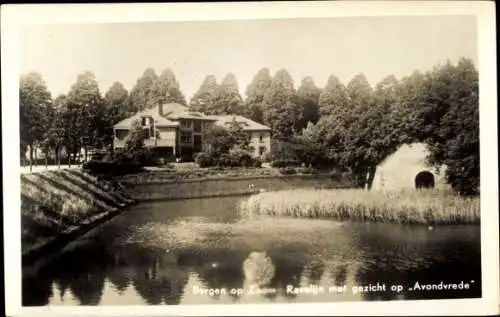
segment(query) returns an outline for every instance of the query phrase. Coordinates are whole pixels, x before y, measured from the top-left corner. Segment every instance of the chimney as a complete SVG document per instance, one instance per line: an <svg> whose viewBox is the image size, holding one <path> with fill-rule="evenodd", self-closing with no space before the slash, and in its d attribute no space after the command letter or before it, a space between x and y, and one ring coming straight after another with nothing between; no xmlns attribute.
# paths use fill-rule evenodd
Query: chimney
<svg viewBox="0 0 500 317"><path fill-rule="evenodd" d="M163 103L161 102L159 102L158 107L158 112L159 116L163 117L164 116L163 107Z"/></svg>

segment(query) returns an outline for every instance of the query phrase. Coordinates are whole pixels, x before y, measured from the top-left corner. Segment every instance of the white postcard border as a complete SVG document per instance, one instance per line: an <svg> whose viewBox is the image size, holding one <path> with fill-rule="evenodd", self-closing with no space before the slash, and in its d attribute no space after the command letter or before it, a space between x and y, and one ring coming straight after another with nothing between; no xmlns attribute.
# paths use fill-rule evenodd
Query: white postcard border
<svg viewBox="0 0 500 317"><path fill-rule="evenodd" d="M159 4L45 5L12 5L2 6L1 18L2 34L2 111L4 208L5 292L6 314L12 316L24 315L35 316L141 316L190 315L194 316L221 315L350 315L400 315L447 314L454 315L498 313L499 289L498 264L498 172L496 75L495 18L494 2L478 1L341 1L337 2L289 2ZM21 308L21 283L20 202L19 130L18 95L19 75L17 27L21 24L54 23L95 23L102 22L117 23L175 21L330 17L377 16L383 15L476 15L478 24L478 45L480 90L481 222L481 242L483 298L458 300L369 302L314 304L203 305L157 306L57 307Z"/></svg>

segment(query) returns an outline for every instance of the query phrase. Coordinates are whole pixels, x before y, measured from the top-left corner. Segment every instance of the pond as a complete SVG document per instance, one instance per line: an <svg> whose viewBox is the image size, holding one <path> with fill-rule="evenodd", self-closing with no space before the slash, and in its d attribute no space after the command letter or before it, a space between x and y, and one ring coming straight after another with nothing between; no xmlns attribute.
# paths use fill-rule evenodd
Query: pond
<svg viewBox="0 0 500 317"><path fill-rule="evenodd" d="M80 238L34 276L23 278L23 306L61 305L130 305L256 303L287 302L320 302L417 299L473 298L481 296L480 226L452 226L436 227L432 230L422 226L405 226L370 223L339 223L332 220L252 217L241 216L237 211L239 201L248 197L233 197L180 200L144 203L128 210Z"/></svg>

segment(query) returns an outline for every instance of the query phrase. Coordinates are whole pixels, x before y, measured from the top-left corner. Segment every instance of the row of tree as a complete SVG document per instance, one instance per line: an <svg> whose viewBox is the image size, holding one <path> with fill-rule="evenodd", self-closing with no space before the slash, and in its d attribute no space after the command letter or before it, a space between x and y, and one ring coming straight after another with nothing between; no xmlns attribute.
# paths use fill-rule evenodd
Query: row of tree
<svg viewBox="0 0 500 317"><path fill-rule="evenodd" d="M281 114L286 115L287 108L295 107L295 101L274 110L272 105L280 102L280 94L293 93L293 81L286 71L281 69L272 80L268 69L263 69L257 73L254 80L247 89L247 99L241 97L235 76L231 72L218 84L214 75L208 75L188 105L172 70L166 68L158 77L153 69L147 68L129 93L120 82L115 82L103 96L100 92L98 82L92 72L86 72L79 75L67 94L58 96L54 99L39 73L31 73L21 76L20 83L21 153L22 158L29 148L29 161L32 162L35 149L41 149L46 157L54 155L59 162L61 150L65 153L67 162L83 148L86 156L87 150L93 148L101 148L112 142L112 125L138 111L163 103L173 102L187 105L195 111L201 111L207 114L240 114L262 123L272 123L271 126L278 129L286 123L279 122ZM299 127L304 127L308 120L315 122L319 118L314 104L308 106L309 98L320 95L311 78L306 78L298 93L303 93L304 109L308 109L305 116L298 115L288 118L291 123L300 117L301 122L293 123L294 129L284 129L291 131ZM264 111L264 95L273 88L277 89L277 93L269 96L266 104L268 111ZM281 91L281 85L285 83L287 91Z"/></svg>
<svg viewBox="0 0 500 317"><path fill-rule="evenodd" d="M35 148L41 149L47 158L53 154L58 159L63 148L68 157L72 154L76 155L83 148L86 156L89 149L102 148L104 144L109 144L112 136L113 108L104 106L113 104L107 100L108 96L103 98L100 93L97 81L92 73L88 72L78 76L77 82L71 88L67 95L61 95L53 100L41 76L36 73L31 73L21 77L20 84L20 143L21 159L29 148L29 159L31 165Z"/></svg>
<svg viewBox="0 0 500 317"><path fill-rule="evenodd" d="M311 123L300 133L296 134L285 143L289 150L281 150L280 153L292 153L303 161L328 161L349 169L357 180L359 186L371 186L376 166L403 144L421 141L430 147L429 163L436 166L447 165L446 176L448 182L458 192L464 194L477 194L479 190L479 118L478 73L473 63L467 59L462 59L456 64L446 63L435 67L431 70L424 73L417 71L399 81L392 75L384 79L373 89L362 75L356 76L347 86L343 86L333 75L318 99L320 117L316 124Z"/></svg>
<svg viewBox="0 0 500 317"><path fill-rule="evenodd" d="M112 125L139 110L152 107L160 103L177 102L208 114L241 114L271 127L274 141L273 159L290 159L315 164L334 164L347 168L358 180L360 186L369 186L377 165L403 143L424 142L431 146L430 162L437 165L445 163L448 167L448 181L461 192L474 192L479 186L479 138L478 73L471 60L461 59L456 65L448 62L423 73L416 71L410 76L399 80L390 75L372 88L363 74L356 75L346 86L332 75L324 88L318 88L310 77L304 78L297 90L292 78L286 70L278 70L273 77L267 68L261 69L247 88L245 100L240 95L236 78L231 72L218 84L214 75L207 76L188 104L172 71L166 69L158 77L152 69L146 70L129 93L122 84L116 81L102 97L96 77L90 71L80 75L68 93L53 99L40 75L32 73L20 78L21 157L30 148L30 161L34 147L41 148L46 154L53 153L58 159L61 148L65 148L68 158L82 149L101 148L112 143Z"/></svg>

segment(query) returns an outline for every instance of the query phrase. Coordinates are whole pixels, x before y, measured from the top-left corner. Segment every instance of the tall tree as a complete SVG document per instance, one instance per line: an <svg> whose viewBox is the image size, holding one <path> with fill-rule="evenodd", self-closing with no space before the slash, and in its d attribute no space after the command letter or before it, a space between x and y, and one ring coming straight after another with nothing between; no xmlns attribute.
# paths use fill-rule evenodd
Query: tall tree
<svg viewBox="0 0 500 317"><path fill-rule="evenodd" d="M427 108L432 107L432 102L428 97L427 93L429 82L427 79L430 74L424 74L419 71L414 71L410 76L402 78L397 87L398 105L398 109L397 109L399 117L397 130L401 132L401 136L406 136L406 142L423 142L425 138L425 134L423 116L421 113L425 113Z"/></svg>
<svg viewBox="0 0 500 317"><path fill-rule="evenodd" d="M131 89L130 96L132 105L135 111L138 111L146 109L152 105L152 93L151 93L153 86L157 79L157 76L155 72L152 68L147 68L142 75L137 81L135 86Z"/></svg>
<svg viewBox="0 0 500 317"><path fill-rule="evenodd" d="M302 133L294 138L294 146L295 158L309 165L313 165L326 164L330 163L327 158L325 151L321 143L315 135L316 131L316 126L310 120L306 127L302 131Z"/></svg>
<svg viewBox="0 0 500 317"><path fill-rule="evenodd" d="M319 98L321 93L321 89L317 87L311 77L306 77L302 79L301 84L297 91L297 105L302 113L302 117L296 126L296 130L299 131L307 127L308 122L315 124L319 119Z"/></svg>
<svg viewBox="0 0 500 317"><path fill-rule="evenodd" d="M129 95L123 84L119 82L115 82L107 91L104 97L104 102L106 106L107 114L111 124L115 124L120 121L130 116L134 113L132 107L130 103Z"/></svg>
<svg viewBox="0 0 500 317"><path fill-rule="evenodd" d="M226 115L230 114L237 115L242 114L242 105L243 103L242 98L239 92L238 85L235 77L232 73L228 73L222 81L220 85L218 85L211 97L211 101L207 110L207 114L220 115Z"/></svg>
<svg viewBox="0 0 500 317"><path fill-rule="evenodd" d="M309 135L313 141L320 145L324 152L325 160L331 163L340 164L342 156L344 144L344 140L347 132L345 129L344 123L348 120L351 109L351 102L346 88L335 75L331 75L328 80L319 98L319 108L320 118L316 125L309 127Z"/></svg>
<svg viewBox="0 0 500 317"><path fill-rule="evenodd" d="M265 94L271 85L272 79L268 68L263 68L256 74L253 80L247 88L246 92L246 96L244 110L244 115L249 118L256 122L263 123L263 118L262 105Z"/></svg>
<svg viewBox="0 0 500 317"><path fill-rule="evenodd" d="M154 83L151 89L151 98L150 102L152 106L154 106L160 103L164 104L167 103L178 103L186 106L186 100L180 89L180 86L176 79L175 75L171 69L164 69L160 75Z"/></svg>
<svg viewBox="0 0 500 317"><path fill-rule="evenodd" d="M113 130L113 125L126 118L134 114L134 110L131 104L131 100L127 91L124 87L122 83L116 81L107 91L104 97L104 102L106 115L105 116L106 121L105 128L106 128L104 142L105 144L109 144L112 142Z"/></svg>
<svg viewBox="0 0 500 317"><path fill-rule="evenodd" d="M352 104L353 106L364 107L368 106L372 101L373 95L373 90L365 76L362 74L357 74L348 84L346 88Z"/></svg>
<svg viewBox="0 0 500 317"><path fill-rule="evenodd" d="M373 95L373 105L371 110L367 114L370 120L377 124L371 126L372 140L372 146L376 155L375 160L377 164L386 157L397 149L398 146L409 141L407 133L401 129L401 123L405 114L401 110L400 103L400 98L398 91L400 85L397 79L392 74L379 82L376 86Z"/></svg>
<svg viewBox="0 0 500 317"><path fill-rule="evenodd" d="M54 145L52 132L52 127L56 119L56 112L54 107L52 103L45 108L43 117L42 122L42 126L43 132L41 138L39 142L39 146L42 151L44 155L45 165L47 169L49 156L51 156Z"/></svg>
<svg viewBox="0 0 500 317"><path fill-rule="evenodd" d="M329 160L337 163L351 171L354 180L357 186L364 187L367 182L367 176L373 174L373 164L375 155L370 143L372 130L375 125L379 124L371 114L376 113L373 103L373 95L371 87L363 75L356 75L349 83L346 90L348 98L342 93L339 101L332 99L332 92L338 92L343 90L333 88L339 86L338 82L333 77L323 95L323 102L330 98L323 106L324 115L317 124L316 131L317 141L322 143ZM327 106L330 102L333 106Z"/></svg>
<svg viewBox="0 0 500 317"><path fill-rule="evenodd" d="M85 161L87 157L88 148L99 148L103 146L106 138L106 134L108 130L103 98L101 96L97 80L92 72L88 71L78 76L76 83L72 86L68 94L67 101L74 129L76 133L77 140L72 141L79 146L73 148L73 155L79 151L79 147L83 147L84 151Z"/></svg>
<svg viewBox="0 0 500 317"><path fill-rule="evenodd" d="M30 172L32 169L33 151L37 143L43 139L49 118L46 115L51 105L51 95L47 87L40 74L36 73L29 73L29 74L21 76L20 81L20 143L22 158L29 147Z"/></svg>
<svg viewBox="0 0 500 317"><path fill-rule="evenodd" d="M200 112L206 113L209 108L213 95L217 87L217 83L216 79L214 75L208 75L203 82L198 90L190 100L189 108L193 110Z"/></svg>
<svg viewBox="0 0 500 317"><path fill-rule="evenodd" d="M471 60L463 58L455 65L449 63L436 67L428 76L429 84L425 92L433 103L432 107L425 107L419 114L424 122L425 140L429 145L431 153L429 158L430 162L438 166L442 164L446 164L446 179L455 191L464 195L475 195L479 193L480 177L479 136L479 109L478 72Z"/></svg>
<svg viewBox="0 0 500 317"><path fill-rule="evenodd" d="M371 136L370 132L375 122L369 116L371 113L373 105L373 90L364 75L358 74L347 84L347 91L349 95L351 105L349 111L344 113L345 117L342 127L344 130L343 150L341 155L340 162L343 165L349 167L358 186L365 187L367 182L367 178L373 173L373 155L369 140Z"/></svg>
<svg viewBox="0 0 500 317"><path fill-rule="evenodd" d="M373 93L373 102L366 107L362 115L358 120L368 123L364 126L364 130L360 131L368 141L366 145L364 157L367 165L367 172L366 187L371 188L377 165L381 163L386 157L396 151L401 144L406 142L406 136L404 131L400 131L398 128L402 113L400 113L398 108L399 99L397 95L398 83L397 79L393 76L388 76L378 83ZM355 131L350 132L355 134Z"/></svg>
<svg viewBox="0 0 500 317"><path fill-rule="evenodd" d="M46 137L46 141L51 149L54 151L56 164L60 166L60 156L62 148L68 145L68 123L66 119L67 108L65 95L59 95L53 102L53 114L51 124Z"/></svg>
<svg viewBox="0 0 500 317"><path fill-rule="evenodd" d="M287 71L281 68L275 75L269 88L264 97L262 105L264 123L271 127L276 139L287 139L293 136L295 132L295 126L301 119L302 115L297 106L296 93L293 84L293 80Z"/></svg>
<svg viewBox="0 0 500 317"><path fill-rule="evenodd" d="M319 100L319 112L320 116L324 116L328 115L337 110L341 109L345 109L350 106L349 96L347 92L346 88L340 81L337 77L331 75L328 80L326 85L320 95Z"/></svg>

